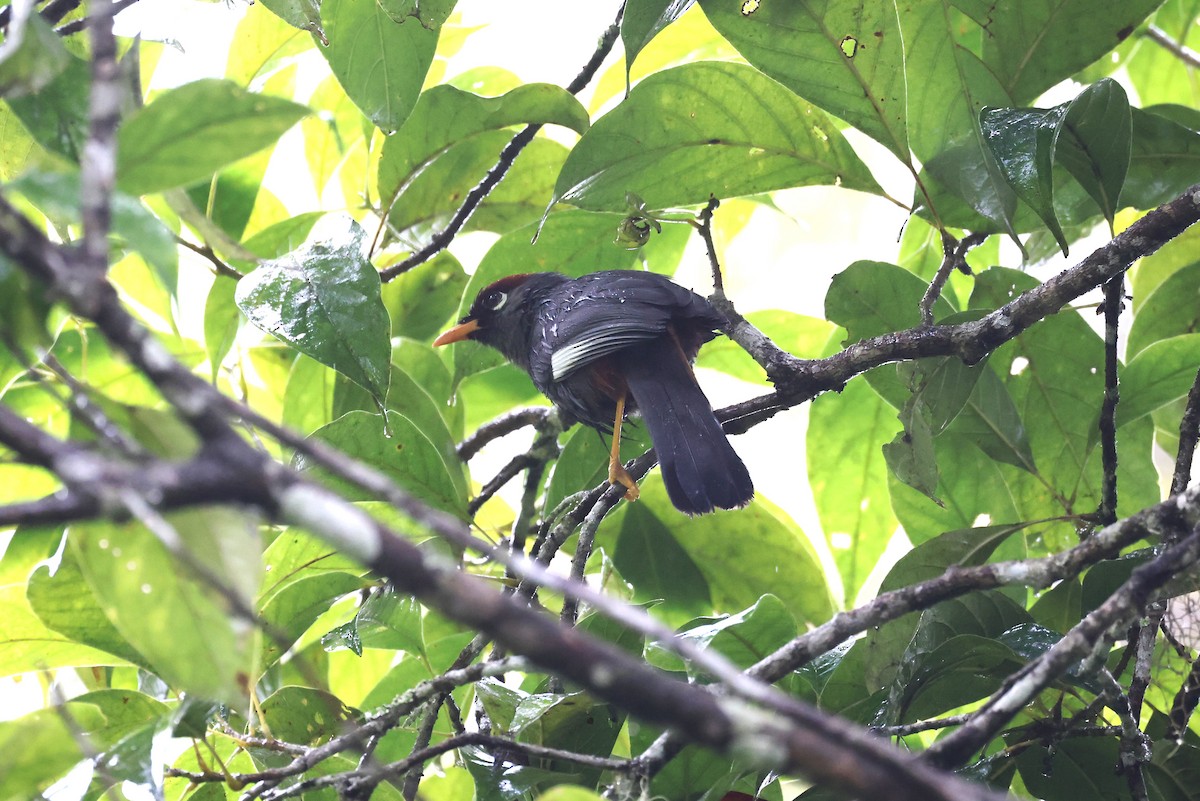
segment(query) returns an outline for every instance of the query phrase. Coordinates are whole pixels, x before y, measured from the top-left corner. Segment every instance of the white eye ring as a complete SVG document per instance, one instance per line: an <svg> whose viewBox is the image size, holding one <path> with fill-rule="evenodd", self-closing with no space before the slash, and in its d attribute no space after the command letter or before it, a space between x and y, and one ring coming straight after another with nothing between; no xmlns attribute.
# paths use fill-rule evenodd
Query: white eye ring
<svg viewBox="0 0 1200 801"><path fill-rule="evenodd" d="M508 297L507 293L500 291L494 291L487 296L484 300L484 305L491 311L498 311L504 306L507 301Z"/></svg>

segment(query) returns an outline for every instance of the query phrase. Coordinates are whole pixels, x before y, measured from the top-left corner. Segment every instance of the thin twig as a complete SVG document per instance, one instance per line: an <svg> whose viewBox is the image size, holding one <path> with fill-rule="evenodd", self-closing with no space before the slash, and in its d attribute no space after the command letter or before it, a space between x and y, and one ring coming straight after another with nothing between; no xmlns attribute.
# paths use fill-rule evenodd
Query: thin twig
<svg viewBox="0 0 1200 801"><path fill-rule="evenodd" d="M1179 442L1171 486L1171 494L1178 494L1190 481L1193 461L1198 441L1200 441L1200 371L1199 369L1188 394L1184 413L1180 421L1179 434Z"/></svg>
<svg viewBox="0 0 1200 801"><path fill-rule="evenodd" d="M180 236L175 235L176 242L206 259L213 265L213 271L216 276L231 278L237 280L241 278L243 274L219 258L209 245L198 245Z"/></svg>
<svg viewBox="0 0 1200 801"><path fill-rule="evenodd" d="M1115 522L1118 496L1117 476L1118 462L1116 420L1116 411L1119 400L1117 351L1119 323L1124 301L1124 275L1120 274L1105 283L1103 308L1105 320L1104 351L1104 395L1099 420L1099 436L1101 448L1102 476L1101 500L1097 514L1100 523L1105 526Z"/></svg>
<svg viewBox="0 0 1200 801"><path fill-rule="evenodd" d="M456 450L459 458L465 462L470 460L485 446L495 440L526 426L535 426L553 412L552 407L530 407L509 412L481 426L458 445Z"/></svg>
<svg viewBox="0 0 1200 801"><path fill-rule="evenodd" d="M1146 36L1166 49L1190 67L1195 68L1200 68L1200 54L1184 45L1172 37L1167 32L1155 25L1149 25L1146 30Z"/></svg>

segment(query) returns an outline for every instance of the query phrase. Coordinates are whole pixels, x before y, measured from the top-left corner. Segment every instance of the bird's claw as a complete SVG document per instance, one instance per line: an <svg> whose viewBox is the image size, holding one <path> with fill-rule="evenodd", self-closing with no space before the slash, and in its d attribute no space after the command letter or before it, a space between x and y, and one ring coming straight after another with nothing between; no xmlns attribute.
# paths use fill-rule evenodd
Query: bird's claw
<svg viewBox="0 0 1200 801"><path fill-rule="evenodd" d="M634 478L619 462L611 462L609 470L609 479L610 483L620 485L626 487L626 492L624 498L629 501L636 501L640 496L640 491Z"/></svg>

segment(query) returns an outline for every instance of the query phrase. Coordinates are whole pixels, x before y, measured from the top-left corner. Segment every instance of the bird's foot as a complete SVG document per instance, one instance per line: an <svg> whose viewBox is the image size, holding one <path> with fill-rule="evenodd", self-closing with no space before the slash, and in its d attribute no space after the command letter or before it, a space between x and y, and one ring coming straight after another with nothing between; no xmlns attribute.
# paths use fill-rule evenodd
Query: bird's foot
<svg viewBox="0 0 1200 801"><path fill-rule="evenodd" d="M626 487L625 499L629 501L634 501L638 499L640 495L640 491L634 478L624 467L619 461L610 461L608 480L613 484L618 484Z"/></svg>

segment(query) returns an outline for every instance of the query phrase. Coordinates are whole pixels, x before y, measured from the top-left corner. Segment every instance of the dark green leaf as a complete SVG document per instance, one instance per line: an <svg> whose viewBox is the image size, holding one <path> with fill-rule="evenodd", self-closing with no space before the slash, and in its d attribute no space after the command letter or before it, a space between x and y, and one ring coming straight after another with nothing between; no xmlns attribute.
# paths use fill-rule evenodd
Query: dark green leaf
<svg viewBox="0 0 1200 801"><path fill-rule="evenodd" d="M1016 758L1018 770L1026 786L1035 797L1064 799L1085 797L1099 801L1118 801L1129 797L1128 780L1114 769L1119 762L1117 738L1090 738L1066 738L1056 743L1052 751L1040 744L1034 744L1020 752Z"/></svg>
<svg viewBox="0 0 1200 801"><path fill-rule="evenodd" d="M972 442L993 459L1016 466L1031 473L1037 472L1024 423L1004 382L989 367L983 370L966 405L950 426L949 431Z"/></svg>
<svg viewBox="0 0 1200 801"><path fill-rule="evenodd" d="M769 78L746 66L719 62L699 62L655 73L639 83L619 106L596 122L570 153L555 186L555 200L594 210L622 211L628 207L627 194L636 193L651 210L703 202L710 196L725 198L796 186L830 184L882 194L870 173L829 119Z"/></svg>
<svg viewBox="0 0 1200 801"><path fill-rule="evenodd" d="M346 93L372 122L386 133L393 133L405 122L416 103L437 46L440 26L426 27L420 19L409 16L398 22L378 3L363 3L356 0L325 0L320 5L321 18L329 45L321 50Z"/></svg>
<svg viewBox="0 0 1200 801"><path fill-rule="evenodd" d="M1132 124L1128 99L1119 84L1110 79L1104 79L1087 88L1068 105L1056 138L1056 156L1096 203L1111 226L1118 207L1118 200L1130 165L1130 143Z"/></svg>
<svg viewBox="0 0 1200 801"><path fill-rule="evenodd" d="M119 133L117 184L122 190L135 195L151 193L189 184L212 175L222 167L272 144L295 123L310 112L306 107L280 98L250 93L229 81L203 79L168 91L124 120Z"/></svg>
<svg viewBox="0 0 1200 801"><path fill-rule="evenodd" d="M924 404L915 398L902 408L899 417L904 428L892 441L883 446L883 455L890 471L897 479L919 491L941 506L942 502L935 494L938 483L938 469L933 446L933 435L928 414L924 409Z"/></svg>
<svg viewBox="0 0 1200 801"><path fill-rule="evenodd" d="M986 142L1006 180L1019 198L1034 210L1053 234L1065 256L1068 252L1068 244L1054 209L1053 188L1054 140L1066 111L1062 106L1051 110L1029 109L985 109L980 118Z"/></svg>
<svg viewBox="0 0 1200 801"><path fill-rule="evenodd" d="M801 96L874 138L905 162L909 157L906 82L902 65L905 47L895 4L886 0L869 0L853 4L805 2L761 3L746 15L741 4L714 0L702 0L701 5L712 25L739 50L748 62Z"/></svg>
<svg viewBox="0 0 1200 801"><path fill-rule="evenodd" d="M743 669L750 667L794 638L797 633L796 621L779 599L772 595L765 595L750 607L712 623L693 627L678 635L707 650L712 649ZM659 643L651 643L647 649L647 662L668 670L680 671L684 669L680 659Z"/></svg>
<svg viewBox="0 0 1200 801"><path fill-rule="evenodd" d="M317 228L305 246L283 258L266 262L238 282L236 296L239 307L254 324L362 386L382 405L389 379L389 320L380 296L379 275L363 254L365 234L356 222L344 220Z"/></svg>
<svg viewBox="0 0 1200 801"><path fill-rule="evenodd" d="M614 565L624 579L633 585L635 600L662 601L665 608L660 607L659 614L665 614L668 620L705 613L713 607L708 583L701 568L673 536L669 528L642 503L628 508L621 520L621 525L612 553ZM596 439L593 431L580 429L571 441ZM589 479L589 484L594 486L594 479Z"/></svg>

